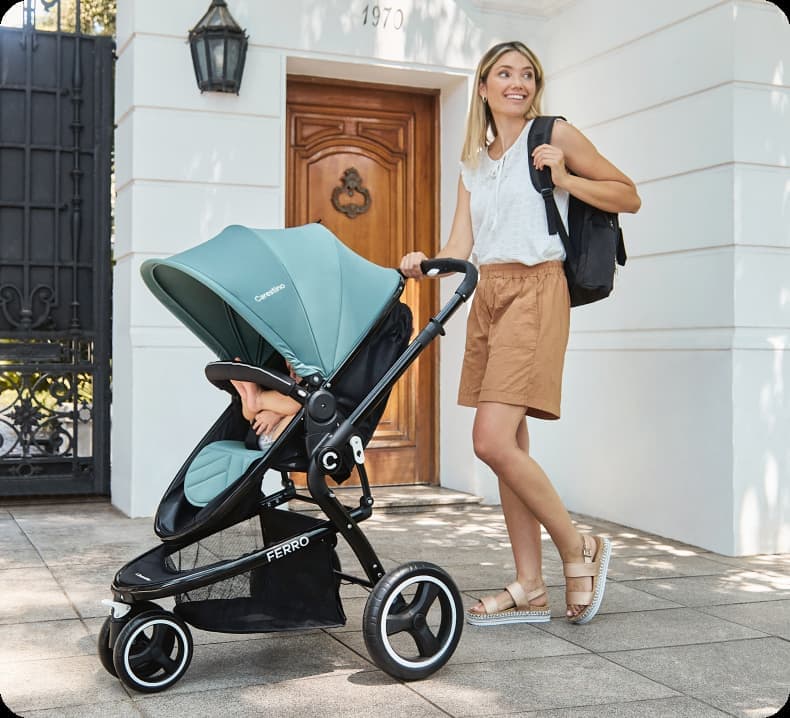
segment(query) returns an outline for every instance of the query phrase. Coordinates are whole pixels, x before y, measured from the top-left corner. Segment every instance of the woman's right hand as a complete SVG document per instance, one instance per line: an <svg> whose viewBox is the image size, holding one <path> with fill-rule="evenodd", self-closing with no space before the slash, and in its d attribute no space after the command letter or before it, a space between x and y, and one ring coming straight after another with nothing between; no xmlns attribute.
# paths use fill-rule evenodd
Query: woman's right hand
<svg viewBox="0 0 790 718"><path fill-rule="evenodd" d="M406 254L401 260L399 268L403 275L409 278L420 279L424 276L420 266L421 262L428 259L426 255L423 252L417 251Z"/></svg>

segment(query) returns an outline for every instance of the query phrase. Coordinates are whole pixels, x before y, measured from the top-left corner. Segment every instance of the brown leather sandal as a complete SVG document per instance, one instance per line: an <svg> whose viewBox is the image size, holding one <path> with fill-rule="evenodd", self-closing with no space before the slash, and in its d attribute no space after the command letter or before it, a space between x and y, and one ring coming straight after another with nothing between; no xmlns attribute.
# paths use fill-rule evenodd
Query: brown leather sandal
<svg viewBox="0 0 790 718"><path fill-rule="evenodd" d="M542 606L534 606L529 602L547 593L544 583L528 594L517 580L503 589L509 594L512 600L512 606L499 610L494 596L487 596L479 599L486 612L467 610L465 615L468 623L479 626L515 623L541 623L550 621L551 615L548 605Z"/></svg>

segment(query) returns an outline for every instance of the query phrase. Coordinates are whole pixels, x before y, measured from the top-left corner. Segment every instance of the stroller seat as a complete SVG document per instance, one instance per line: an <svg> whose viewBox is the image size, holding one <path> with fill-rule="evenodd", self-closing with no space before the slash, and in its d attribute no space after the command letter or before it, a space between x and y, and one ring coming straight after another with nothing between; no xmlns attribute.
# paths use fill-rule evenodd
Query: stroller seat
<svg viewBox="0 0 790 718"><path fill-rule="evenodd" d="M189 503L198 507L206 506L211 500L244 474L251 464L264 456L266 452L248 449L243 441L221 440L209 443L201 449L189 466L184 479L184 494Z"/></svg>

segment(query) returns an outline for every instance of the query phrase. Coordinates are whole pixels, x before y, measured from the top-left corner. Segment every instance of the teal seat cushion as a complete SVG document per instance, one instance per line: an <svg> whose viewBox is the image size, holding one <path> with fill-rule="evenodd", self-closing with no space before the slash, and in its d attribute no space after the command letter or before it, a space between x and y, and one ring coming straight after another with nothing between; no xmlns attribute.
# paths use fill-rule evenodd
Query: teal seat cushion
<svg viewBox="0 0 790 718"><path fill-rule="evenodd" d="M188 501L195 506L203 507L243 474L252 463L264 456L265 452L247 449L242 441L223 440L210 443L201 449L189 466L184 481L184 494Z"/></svg>

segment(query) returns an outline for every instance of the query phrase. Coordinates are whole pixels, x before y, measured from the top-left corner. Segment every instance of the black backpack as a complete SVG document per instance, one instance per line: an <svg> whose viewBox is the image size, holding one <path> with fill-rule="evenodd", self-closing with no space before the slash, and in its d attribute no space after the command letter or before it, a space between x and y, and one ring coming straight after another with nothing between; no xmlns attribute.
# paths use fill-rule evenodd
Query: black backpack
<svg viewBox="0 0 790 718"><path fill-rule="evenodd" d="M542 144L550 144L553 123L558 116L538 116L533 122L528 135L528 150L530 158L530 172L533 185L545 201L549 235L559 234L566 251L564 266L572 307L586 304L608 297L613 288L616 263L624 267L626 260L626 252L617 214L598 209L573 196L569 195L568 224L567 232L554 199L550 167L538 171L531 162L533 149Z"/></svg>

